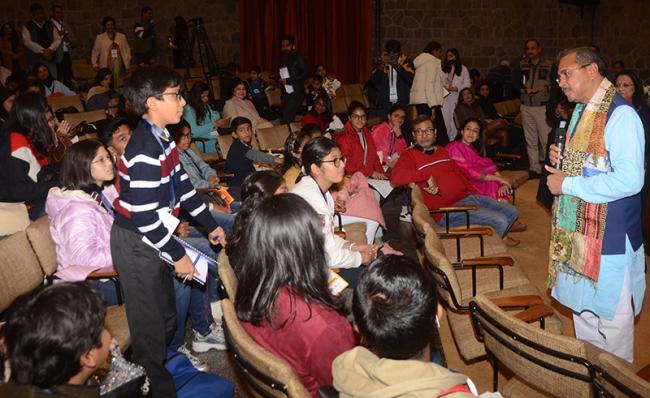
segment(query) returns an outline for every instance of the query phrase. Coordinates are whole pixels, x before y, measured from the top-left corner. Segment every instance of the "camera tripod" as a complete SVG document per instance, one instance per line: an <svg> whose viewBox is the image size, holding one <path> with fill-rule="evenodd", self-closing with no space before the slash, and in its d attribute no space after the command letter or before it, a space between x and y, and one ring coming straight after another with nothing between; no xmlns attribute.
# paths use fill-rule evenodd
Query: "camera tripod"
<svg viewBox="0 0 650 398"><path fill-rule="evenodd" d="M193 62L193 54L198 47L198 59L205 81L209 88L210 96L214 99L214 94L210 80L212 76L216 76L218 68L215 54L204 27L202 17L198 17L188 20L188 25L190 32L189 50L185 64L185 79L197 76L191 76L190 67Z"/></svg>

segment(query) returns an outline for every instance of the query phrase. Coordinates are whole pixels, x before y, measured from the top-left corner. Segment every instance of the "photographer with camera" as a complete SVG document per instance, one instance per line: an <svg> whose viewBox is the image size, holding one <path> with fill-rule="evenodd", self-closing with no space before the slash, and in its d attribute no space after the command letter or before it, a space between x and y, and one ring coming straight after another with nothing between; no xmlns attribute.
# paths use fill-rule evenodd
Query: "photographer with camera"
<svg viewBox="0 0 650 398"><path fill-rule="evenodd" d="M393 105L398 104L406 107L409 103L410 89L414 76L414 71L410 62L402 51L400 42L396 40L388 40L385 45L385 49L370 79L377 89L379 97L377 115L384 120L387 117L388 111Z"/></svg>

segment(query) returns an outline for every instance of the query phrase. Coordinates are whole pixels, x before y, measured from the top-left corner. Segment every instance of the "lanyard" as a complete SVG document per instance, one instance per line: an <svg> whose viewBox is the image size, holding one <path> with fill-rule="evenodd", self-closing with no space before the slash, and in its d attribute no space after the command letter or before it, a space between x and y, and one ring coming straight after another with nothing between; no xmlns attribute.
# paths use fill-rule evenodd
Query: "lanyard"
<svg viewBox="0 0 650 398"><path fill-rule="evenodd" d="M363 151L364 155L363 160L363 162L364 166L366 164L367 156L367 142L366 142L363 130L362 128L361 132L357 132L357 135L360 141Z"/></svg>
<svg viewBox="0 0 650 398"><path fill-rule="evenodd" d="M389 157L393 154L393 150L395 143L396 139L394 131L391 128L390 133L390 143L388 157Z"/></svg>
<svg viewBox="0 0 650 398"><path fill-rule="evenodd" d="M169 172L169 206L170 211L173 210L176 204L176 196L174 180L176 165L172 157L172 168ZM162 152L165 157L165 161L167 160L167 156L165 154L165 148L158 134L153 131L153 125L146 120L149 126L149 130L159 144L162 150Z"/></svg>

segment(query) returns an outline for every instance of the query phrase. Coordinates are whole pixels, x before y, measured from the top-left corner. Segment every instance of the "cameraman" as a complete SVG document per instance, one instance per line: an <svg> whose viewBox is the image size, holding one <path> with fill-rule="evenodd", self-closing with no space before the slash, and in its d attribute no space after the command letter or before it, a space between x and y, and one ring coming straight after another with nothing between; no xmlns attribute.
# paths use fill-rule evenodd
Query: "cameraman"
<svg viewBox="0 0 650 398"><path fill-rule="evenodd" d="M393 105L398 104L406 107L409 103L410 87L412 83L414 75L413 69L405 54L402 53L400 41L394 40L388 40L385 45L385 49L379 62L371 77L372 82L377 89L379 94L377 114L381 119L386 119L389 110Z"/></svg>

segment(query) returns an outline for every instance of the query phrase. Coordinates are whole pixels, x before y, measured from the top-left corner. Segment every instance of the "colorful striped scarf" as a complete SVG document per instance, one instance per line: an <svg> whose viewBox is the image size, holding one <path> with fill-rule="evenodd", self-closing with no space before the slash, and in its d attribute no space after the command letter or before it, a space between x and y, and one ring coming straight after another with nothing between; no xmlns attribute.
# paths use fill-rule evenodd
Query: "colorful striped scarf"
<svg viewBox="0 0 650 398"><path fill-rule="evenodd" d="M553 208L553 219L549 252L549 275L547 284L550 288L555 284L557 271L573 276L576 281L585 279L595 284L598 282L603 239L608 208L607 203L599 204L589 203L577 197L568 195L560 195L555 202ZM588 177L608 172L612 169L605 144L605 128L609 110L616 92L615 88L605 77L588 104L578 104L575 109L569 126L566 147L563 160L562 170L567 177L583 176Z"/></svg>

